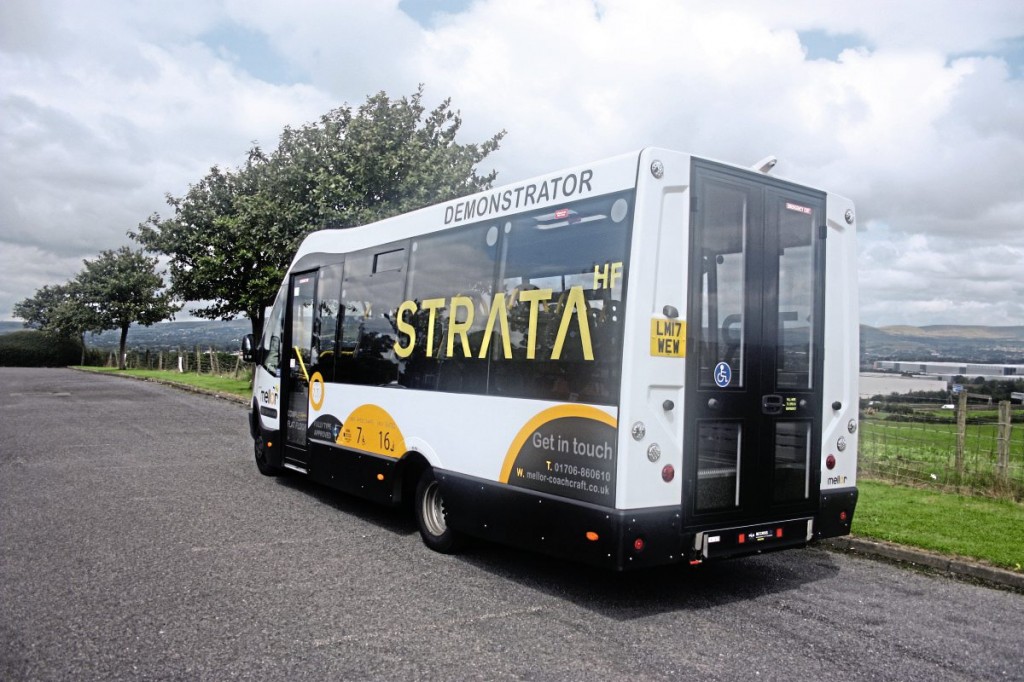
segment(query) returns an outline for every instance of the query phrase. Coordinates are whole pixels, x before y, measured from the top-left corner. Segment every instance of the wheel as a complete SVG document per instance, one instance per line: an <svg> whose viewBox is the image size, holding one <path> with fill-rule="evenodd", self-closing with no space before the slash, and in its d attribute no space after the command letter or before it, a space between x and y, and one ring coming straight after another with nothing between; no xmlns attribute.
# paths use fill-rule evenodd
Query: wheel
<svg viewBox="0 0 1024 682"><path fill-rule="evenodd" d="M454 553L462 546L462 538L458 532L448 526L444 502L439 485L431 469L427 468L422 474L417 485L414 505L417 522L423 542L430 548L441 553Z"/></svg>
<svg viewBox="0 0 1024 682"><path fill-rule="evenodd" d="M282 473L281 469L271 464L268 459L268 455L266 443L263 434L259 432L254 439L254 456L257 467L260 473L265 476L278 476Z"/></svg>

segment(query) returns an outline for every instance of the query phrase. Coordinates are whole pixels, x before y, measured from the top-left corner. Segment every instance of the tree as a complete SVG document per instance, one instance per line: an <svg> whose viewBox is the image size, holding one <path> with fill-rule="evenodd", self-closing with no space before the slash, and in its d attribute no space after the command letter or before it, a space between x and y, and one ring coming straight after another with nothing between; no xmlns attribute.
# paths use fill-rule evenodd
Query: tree
<svg viewBox="0 0 1024 682"><path fill-rule="evenodd" d="M125 246L115 251L108 250L101 252L95 260L84 260L85 269L71 282L74 303L90 331L100 332L109 329L120 329L118 364L119 369L125 369L125 352L127 333L130 325L136 323L148 326L172 316L179 308L169 292L163 291L164 283L160 274L156 272L157 260Z"/></svg>
<svg viewBox="0 0 1024 682"><path fill-rule="evenodd" d="M37 290L35 295L16 304L13 310L13 316L23 319L26 327L37 329L60 339L76 339L81 343L81 361L84 365L86 351L85 332L95 328L99 322L94 311L83 304L79 296L80 291L75 282L71 281L62 285L47 285Z"/></svg>
<svg viewBox="0 0 1024 682"><path fill-rule="evenodd" d="M65 302L69 295L69 285L46 285L36 291L35 295L16 304L13 309L13 316L24 320L25 327L51 332L57 332L60 320L57 309Z"/></svg>
<svg viewBox="0 0 1024 682"><path fill-rule="evenodd" d="M166 197L175 215L163 220L157 213L129 234L151 252L168 255L173 294L180 299L203 302L192 314L212 319L231 319L242 313L251 320L253 335L260 336L265 310L272 302L299 242L314 229L363 224L491 187L497 174L478 175L474 167L499 146L504 130L480 144L461 144L454 141L462 122L447 100L428 113L422 104L422 86L411 97L392 100L383 91L370 97L356 112L348 105L330 111L314 123L282 131L277 148L268 155L256 144L250 149L246 163L237 170L214 168L182 197Z"/></svg>

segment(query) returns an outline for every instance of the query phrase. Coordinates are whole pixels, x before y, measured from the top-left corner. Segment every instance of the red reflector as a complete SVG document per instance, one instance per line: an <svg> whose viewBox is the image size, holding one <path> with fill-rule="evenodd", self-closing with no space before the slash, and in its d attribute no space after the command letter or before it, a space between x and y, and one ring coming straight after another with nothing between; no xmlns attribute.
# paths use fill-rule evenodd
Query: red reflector
<svg viewBox="0 0 1024 682"><path fill-rule="evenodd" d="M836 460L835 456L830 454L826 459L826 466L828 470L833 470L836 464Z"/></svg>
<svg viewBox="0 0 1024 682"><path fill-rule="evenodd" d="M847 513L844 509L844 511L841 511L839 516L840 520L840 521L845 522L847 519Z"/></svg>
<svg viewBox="0 0 1024 682"><path fill-rule="evenodd" d="M745 535L741 533L738 537L738 543L740 544L744 544L746 539Z"/></svg>
<svg viewBox="0 0 1024 682"><path fill-rule="evenodd" d="M775 537L778 538L782 538L783 536L783 529L781 528L777 528L775 532Z"/></svg>
<svg viewBox="0 0 1024 682"><path fill-rule="evenodd" d="M663 467L662 472L662 477L664 482L671 482L674 478L674 467L670 464L668 464Z"/></svg>
<svg viewBox="0 0 1024 682"><path fill-rule="evenodd" d="M636 552L640 552L644 550L645 546L645 540L641 537L637 537L633 543L633 547Z"/></svg>

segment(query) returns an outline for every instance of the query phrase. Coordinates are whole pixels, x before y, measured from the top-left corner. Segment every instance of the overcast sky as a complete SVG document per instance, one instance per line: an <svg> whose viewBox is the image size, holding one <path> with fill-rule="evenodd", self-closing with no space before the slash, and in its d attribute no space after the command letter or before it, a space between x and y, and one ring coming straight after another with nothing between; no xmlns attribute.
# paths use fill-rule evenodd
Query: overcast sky
<svg viewBox="0 0 1024 682"><path fill-rule="evenodd" d="M64 283L101 251L129 243L125 233L154 212L169 213L164 194L181 195L214 165L238 167L253 140L272 149L284 125L299 126L342 104L359 105L374 91L407 96L422 82L428 109L450 96L463 117L462 142L478 142L505 128L509 134L480 171L497 170L499 184L647 146L664 146L746 166L770 154L780 158L773 174L840 193L856 201L860 225L861 322L872 325L980 324L1024 325L1024 8L1022 0L723 2L676 0L294 0L286 3L248 0L0 0L0 319L11 319L12 306L46 284Z"/></svg>

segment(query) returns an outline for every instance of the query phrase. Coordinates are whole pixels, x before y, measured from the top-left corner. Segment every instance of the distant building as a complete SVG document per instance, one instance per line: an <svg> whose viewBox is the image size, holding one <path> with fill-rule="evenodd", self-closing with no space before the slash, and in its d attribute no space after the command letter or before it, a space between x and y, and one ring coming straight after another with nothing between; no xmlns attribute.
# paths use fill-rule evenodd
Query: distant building
<svg viewBox="0 0 1024 682"><path fill-rule="evenodd" d="M959 363L954 362L906 361L874 361L875 370L918 375L931 376L948 381L957 376L961 376L971 379L982 376L986 379L1024 379L1024 365Z"/></svg>

